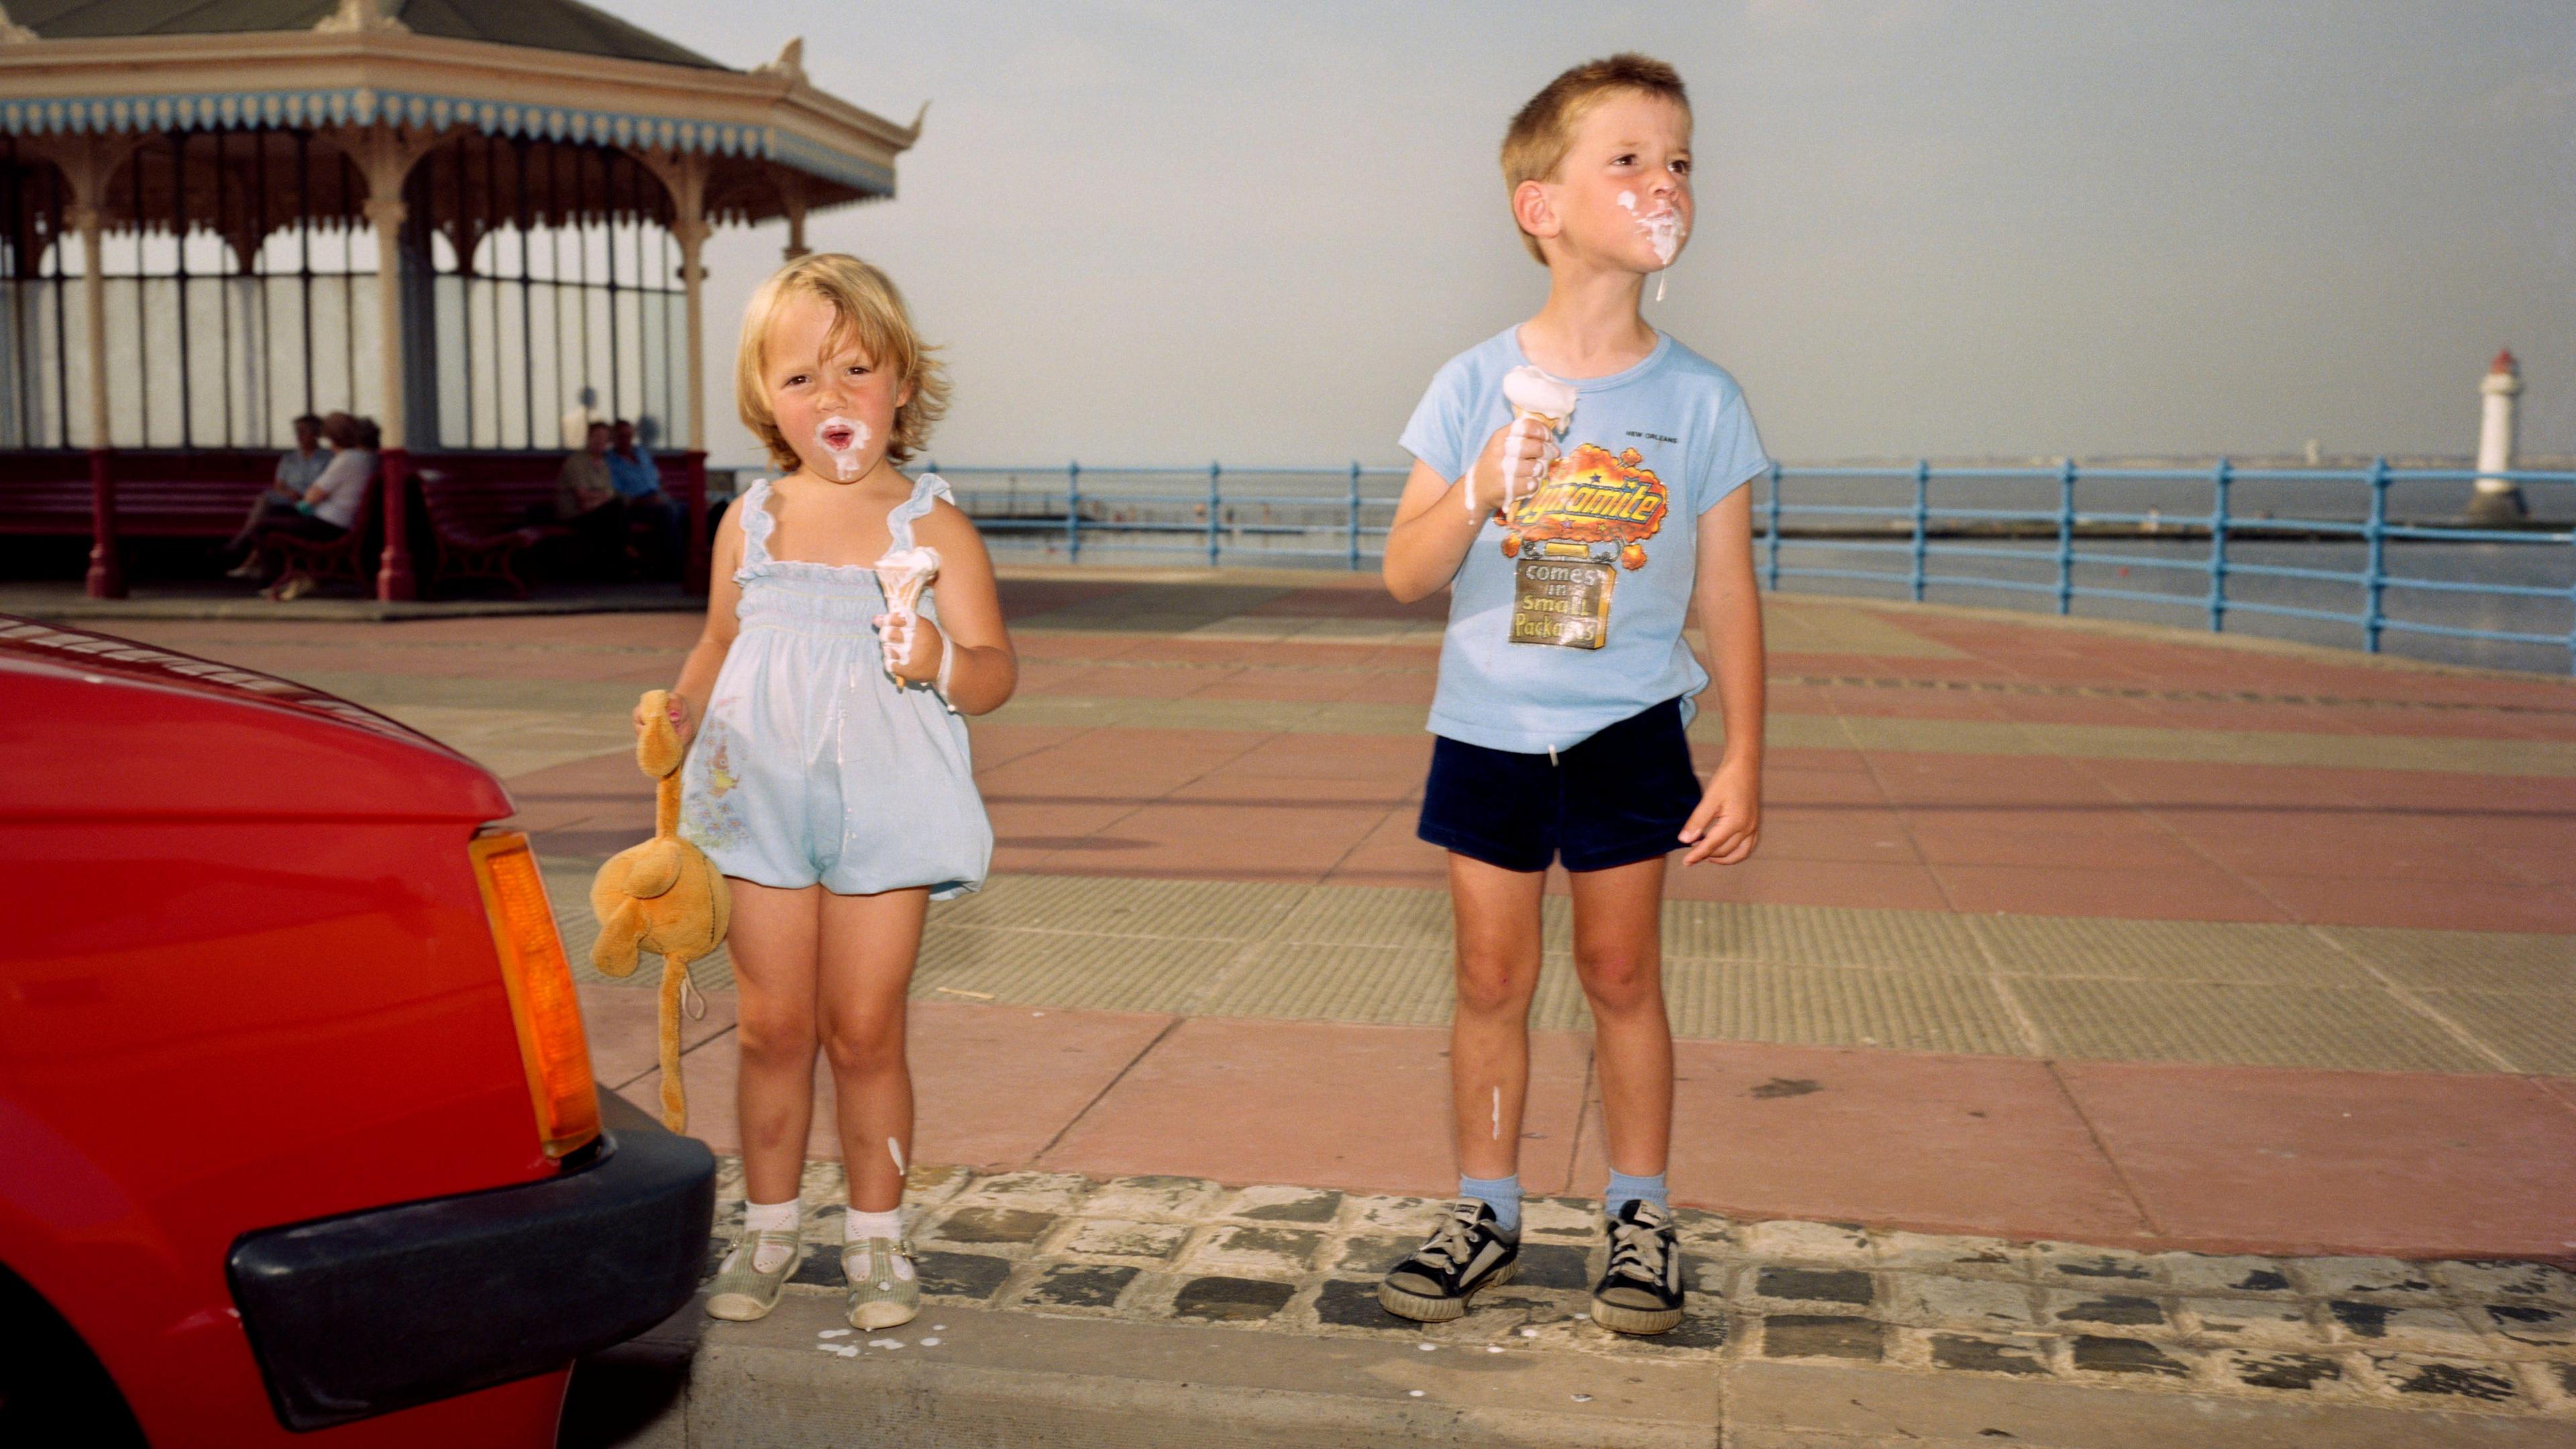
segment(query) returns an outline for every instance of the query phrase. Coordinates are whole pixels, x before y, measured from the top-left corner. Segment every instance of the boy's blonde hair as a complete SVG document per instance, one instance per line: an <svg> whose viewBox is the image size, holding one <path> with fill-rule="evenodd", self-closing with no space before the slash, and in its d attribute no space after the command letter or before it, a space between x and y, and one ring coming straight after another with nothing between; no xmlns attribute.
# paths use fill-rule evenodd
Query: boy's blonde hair
<svg viewBox="0 0 2576 1449"><path fill-rule="evenodd" d="M915 331L899 292L881 270L855 257L839 253L814 253L792 261L758 288L746 310L736 364L737 407L743 423L766 448L773 466L790 473L801 466L801 459L779 429L766 392L767 341L779 309L791 296L810 295L831 305L836 319L825 341L829 351L852 339L876 367L891 372L899 390L909 385L911 398L896 409L884 456L899 465L919 453L949 402L949 384L943 368Z"/></svg>
<svg viewBox="0 0 2576 1449"><path fill-rule="evenodd" d="M1638 53L1621 53L1568 68L1542 89L1511 119L1500 154L1509 194L1515 194L1523 182L1551 180L1564 160L1582 118L1608 96L1624 91L1663 97L1689 113L1689 101L1679 73L1667 63ZM1544 265L1547 259L1537 238L1521 228L1522 241L1530 254Z"/></svg>

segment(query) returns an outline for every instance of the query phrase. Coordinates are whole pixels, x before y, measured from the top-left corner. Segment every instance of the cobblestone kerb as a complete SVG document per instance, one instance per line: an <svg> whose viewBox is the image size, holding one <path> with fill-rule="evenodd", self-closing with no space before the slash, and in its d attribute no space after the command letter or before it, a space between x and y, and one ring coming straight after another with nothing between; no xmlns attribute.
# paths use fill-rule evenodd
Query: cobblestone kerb
<svg viewBox="0 0 2576 1449"><path fill-rule="evenodd" d="M1473 1312L1451 1324L1419 1325L1386 1315L1375 1300L1376 1278L1429 1233L1447 1205L1438 1200L1160 1176L1099 1179L1072 1174L915 1167L906 1200L927 1298L923 1316L901 1330L818 1339L817 1350L849 1356L906 1349L936 1352L939 1304L1275 1333L1417 1340L1424 1352L1581 1354L1675 1360L1819 1359L1917 1372L1995 1374L2264 1398L2576 1418L2576 1274L2541 1263L2217 1256L1872 1230L1844 1223L1738 1222L1687 1208L1678 1214L1693 1298L1682 1326L1650 1340L1601 1331L1588 1317L1588 1291L1603 1254L1595 1202L1559 1197L1527 1203L1518 1280L1479 1295ZM810 1255L791 1284L799 1292L838 1293L842 1170L828 1161L806 1170ZM739 1225L740 1163L724 1159L718 1192L728 1211L709 1253L709 1274Z"/></svg>

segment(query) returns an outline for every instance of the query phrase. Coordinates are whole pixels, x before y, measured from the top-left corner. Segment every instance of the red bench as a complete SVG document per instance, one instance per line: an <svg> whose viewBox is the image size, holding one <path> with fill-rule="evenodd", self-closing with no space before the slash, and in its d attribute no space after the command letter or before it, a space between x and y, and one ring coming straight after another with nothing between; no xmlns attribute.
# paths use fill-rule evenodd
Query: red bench
<svg viewBox="0 0 2576 1449"><path fill-rule="evenodd" d="M562 453L478 450L415 453L406 510L423 592L433 594L480 582L497 583L518 598L527 596L531 559L552 565L545 555L571 552L551 546L571 533L551 515ZM114 525L117 538L230 538L273 477L280 450L135 450L116 450L109 459L116 501ZM0 535L86 539L93 536L90 455L84 450L0 451ZM373 586L382 535L381 477L368 493L358 527L338 541L297 540L286 549L288 563L325 577ZM700 456L680 451L660 457L665 490L685 507L704 482ZM706 545L702 538L687 565L689 585L702 589Z"/></svg>
<svg viewBox="0 0 2576 1449"><path fill-rule="evenodd" d="M425 455L416 461L413 492L425 517L432 549L421 581L426 592L442 591L456 584L498 583L516 598L526 598L529 590L519 568L521 558L573 533L552 518L560 454L490 453Z"/></svg>
<svg viewBox="0 0 2576 1449"><path fill-rule="evenodd" d="M280 450L120 450L111 457L116 500L115 529L120 538L229 538L241 527L253 503L274 477ZM89 537L93 528L89 455L83 450L45 450L0 453L0 535Z"/></svg>

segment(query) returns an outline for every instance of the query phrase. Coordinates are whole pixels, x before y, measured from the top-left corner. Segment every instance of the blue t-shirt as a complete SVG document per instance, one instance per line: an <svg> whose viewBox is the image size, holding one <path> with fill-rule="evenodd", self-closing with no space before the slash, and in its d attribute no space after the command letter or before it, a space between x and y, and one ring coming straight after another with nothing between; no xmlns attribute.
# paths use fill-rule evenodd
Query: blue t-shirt
<svg viewBox="0 0 2576 1449"><path fill-rule="evenodd" d="M658 469L651 454L639 445L632 460L611 449L606 458L612 485L620 497L629 499L647 497L660 490Z"/></svg>
<svg viewBox="0 0 2576 1449"><path fill-rule="evenodd" d="M1562 749L1665 700L1682 697L1685 720L1708 678L1682 637L1695 583L1697 517L1770 465L1739 387L1725 371L1659 331L1653 352L1617 375L1570 380L1580 393L1550 478L1505 521L1488 520L1456 575L1428 729L1443 737L1520 754ZM1401 446L1450 481L1465 473L1494 431L1512 421L1501 380L1526 361L1514 327L1451 360L1440 369L1400 438Z"/></svg>

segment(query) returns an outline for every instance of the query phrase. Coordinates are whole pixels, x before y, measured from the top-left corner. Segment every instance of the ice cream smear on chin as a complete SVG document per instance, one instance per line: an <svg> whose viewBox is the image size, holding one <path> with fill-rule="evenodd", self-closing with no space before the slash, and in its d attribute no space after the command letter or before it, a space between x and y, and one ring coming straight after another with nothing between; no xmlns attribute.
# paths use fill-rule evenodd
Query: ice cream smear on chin
<svg viewBox="0 0 2576 1449"><path fill-rule="evenodd" d="M1544 449L1547 438L1564 430L1577 404L1579 392L1572 384L1552 377L1534 366L1522 365L1505 374L1501 388L1514 413L1513 430L1504 459L1506 477L1503 507L1507 509L1523 495L1522 463L1531 457L1530 448ZM1534 490L1536 479L1526 481ZM1472 493L1468 502L1473 513Z"/></svg>
<svg viewBox="0 0 2576 1449"><path fill-rule="evenodd" d="M940 562L936 549L919 546L887 552L872 567L888 605L888 618L880 636L889 670L911 652L921 598L939 572Z"/></svg>
<svg viewBox="0 0 2576 1449"><path fill-rule="evenodd" d="M870 438L870 431L864 423L842 416L837 415L823 419L817 426L816 439L818 444L831 458L839 481L853 481L858 475L858 455Z"/></svg>
<svg viewBox="0 0 2576 1449"><path fill-rule="evenodd" d="M1640 230L1644 232L1657 257L1659 268L1669 268L1689 230L1677 210L1667 202L1647 212L1639 212L1634 192L1621 192L1617 199L1620 206L1631 214ZM1662 300L1664 293L1664 279L1658 277L1657 300Z"/></svg>

